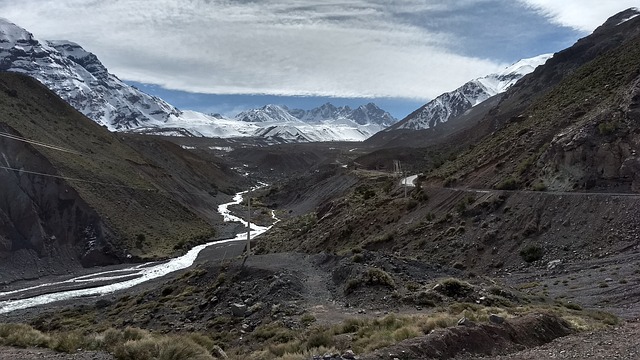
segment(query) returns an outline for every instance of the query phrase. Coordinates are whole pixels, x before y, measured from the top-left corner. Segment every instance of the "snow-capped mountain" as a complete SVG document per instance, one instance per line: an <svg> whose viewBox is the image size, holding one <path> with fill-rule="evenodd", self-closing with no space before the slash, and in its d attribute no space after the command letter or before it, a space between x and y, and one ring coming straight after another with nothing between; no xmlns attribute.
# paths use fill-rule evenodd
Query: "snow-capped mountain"
<svg viewBox="0 0 640 360"><path fill-rule="evenodd" d="M109 73L95 55L85 50L77 44L67 41L39 41L29 32L5 19L0 19L0 70L24 73L35 78L55 92L71 105L88 117L112 130L124 130L144 125L160 125L181 115L179 110L160 99L142 92L122 82L114 75Z"/></svg>
<svg viewBox="0 0 640 360"><path fill-rule="evenodd" d="M398 121L387 112L381 109L372 103L353 109L347 106L339 107L327 103L311 110L289 109L285 106L275 105L267 105L261 108L249 110L239 114L234 118L241 122L259 123L260 129L255 134L260 137L266 138L275 141L287 142L338 141L361 141Z"/></svg>
<svg viewBox="0 0 640 360"><path fill-rule="evenodd" d="M252 109L242 112L235 116L236 120L244 122L258 123L275 122L296 122L299 120L289 113L287 108L282 106L268 104L258 109Z"/></svg>
<svg viewBox="0 0 640 360"><path fill-rule="evenodd" d="M398 120L373 104L364 105L352 110L348 107L337 107L327 104L312 110L290 110L285 107L274 105L267 105L261 108L244 111L232 119L217 115L209 115L193 111L181 111L157 97L149 95L123 82L108 71L95 55L85 50L78 44L68 41L40 41L27 31L5 19L0 18L0 71L20 72L35 78L89 118L113 131L130 131L149 134L158 134L176 136L231 137L262 137L274 142L317 141L362 141Z"/></svg>
<svg viewBox="0 0 640 360"><path fill-rule="evenodd" d="M472 80L453 91L442 94L409 115L404 119L385 130L405 129L416 130L427 129L435 126L463 113L491 97L506 91L525 75L531 73L536 67L545 63L553 54L544 54L531 58L521 60L506 68L501 72L488 75L484 77Z"/></svg>
<svg viewBox="0 0 640 360"><path fill-rule="evenodd" d="M328 102L318 107L307 111L298 109L290 110L290 114L307 123L321 123L329 121L334 121L342 119L348 120L358 125L379 125L385 127L391 126L398 121L387 112L381 109L373 103L369 103L352 109L348 106L341 107L337 107Z"/></svg>

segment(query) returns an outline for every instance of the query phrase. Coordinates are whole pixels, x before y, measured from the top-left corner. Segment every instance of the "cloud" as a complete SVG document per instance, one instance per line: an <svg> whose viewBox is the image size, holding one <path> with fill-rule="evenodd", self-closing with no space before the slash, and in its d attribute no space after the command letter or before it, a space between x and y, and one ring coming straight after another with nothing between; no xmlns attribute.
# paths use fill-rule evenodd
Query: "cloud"
<svg viewBox="0 0 640 360"><path fill-rule="evenodd" d="M71 0L0 0L0 14L33 32L36 37L43 39L68 39L76 42L97 55L113 73L126 80L155 84L171 89L193 92L223 94L258 94L354 97L388 97L426 99L457 87L470 79L496 71L508 64L459 51L455 46L461 42L453 30L440 30L433 25L447 20L437 18L438 14L455 13L457 17L474 16L464 13L465 9L500 4L495 0L441 1L407 0L275 0L267 2L251 0L117 0L105 1ZM532 1L527 3L546 13L552 11Z"/></svg>
<svg viewBox="0 0 640 360"><path fill-rule="evenodd" d="M592 32L597 27L605 22L609 17L629 8L638 6L637 0L617 0L613 1L595 0L518 0L523 3L539 11L540 13L549 18L555 23L560 25L570 27L585 32Z"/></svg>

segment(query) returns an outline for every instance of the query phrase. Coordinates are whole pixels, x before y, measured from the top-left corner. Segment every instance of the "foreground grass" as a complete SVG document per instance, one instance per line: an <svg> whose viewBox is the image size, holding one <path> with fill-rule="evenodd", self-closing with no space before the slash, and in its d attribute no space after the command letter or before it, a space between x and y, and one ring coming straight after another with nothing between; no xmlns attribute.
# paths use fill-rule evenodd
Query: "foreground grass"
<svg viewBox="0 0 640 360"><path fill-rule="evenodd" d="M93 333L73 331L45 333L23 324L0 324L0 345L49 348L61 352L73 353L82 350L100 350L109 352L118 360L184 360L188 359L203 360L217 358L212 354L219 354L221 344L232 358L260 360L282 359L295 360L307 359L317 354L338 353L350 349L359 354L390 346L404 340L426 335L437 329L455 326L460 318L464 317L477 323L488 322L491 313L508 318L543 312L563 318L577 331L587 331L617 324L619 319L607 313L582 309L577 305L560 302L507 307L485 306L472 303L457 302L437 309L428 314L400 315L391 314L380 318L351 318L335 325L317 325L315 317L309 314L301 316L299 326L286 325L280 321L264 323L246 336L246 343L238 342L223 344L213 340L215 334L159 335L138 328L110 329Z"/></svg>
<svg viewBox="0 0 640 360"><path fill-rule="evenodd" d="M144 330L133 328L126 328L122 330L110 329L101 333L88 335L77 332L67 332L46 334L35 329L28 325L20 324L0 324L0 345L23 347L36 347L49 348L58 352L74 353L81 350L102 350L110 352L119 360L211 360L215 358L210 354L216 346L208 337L196 334L181 336L156 335Z"/></svg>
<svg viewBox="0 0 640 360"><path fill-rule="evenodd" d="M284 359L293 360L307 359L314 355L329 353L339 353L351 348L356 354L365 353L396 344L401 341L426 335L435 330L456 326L459 319L465 317L474 322L485 323L489 321L489 315L494 314L507 318L511 318L541 312L553 314L566 320L577 331L587 331L594 330L618 323L618 319L610 314L598 311L578 310L561 303L550 305L530 305L510 308L488 307L471 303L456 303L429 314L399 316L391 314L381 318L351 318L338 325L328 326L313 326L302 332L274 323L259 327L254 334L265 345L263 349L241 357L256 360Z"/></svg>

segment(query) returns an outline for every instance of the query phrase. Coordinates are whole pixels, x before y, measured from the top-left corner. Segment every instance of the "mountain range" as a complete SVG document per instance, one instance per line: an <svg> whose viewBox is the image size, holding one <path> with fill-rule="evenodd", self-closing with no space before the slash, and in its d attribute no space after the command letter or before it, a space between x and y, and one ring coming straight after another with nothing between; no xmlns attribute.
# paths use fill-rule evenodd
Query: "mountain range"
<svg viewBox="0 0 640 360"><path fill-rule="evenodd" d="M224 137L261 137L273 142L328 141L361 141L398 121L388 113L371 103L354 109L326 104L311 110L290 109L276 105L267 105L259 109L248 110L230 118L191 111L181 111L159 98L145 93L125 83L108 71L95 55L70 41L39 41L30 32L4 19L0 19L0 70L22 73L34 77L86 116L113 131L131 131L140 133L185 136Z"/></svg>

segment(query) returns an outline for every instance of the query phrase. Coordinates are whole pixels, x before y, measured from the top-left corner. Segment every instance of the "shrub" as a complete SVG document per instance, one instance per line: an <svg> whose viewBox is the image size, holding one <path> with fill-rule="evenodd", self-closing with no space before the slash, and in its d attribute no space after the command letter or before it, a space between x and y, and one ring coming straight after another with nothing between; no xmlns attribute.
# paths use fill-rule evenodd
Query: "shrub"
<svg viewBox="0 0 640 360"><path fill-rule="evenodd" d="M85 338L80 333L74 332L68 333L62 333L55 337L52 348L56 351L68 353L75 353L79 349L84 347Z"/></svg>
<svg viewBox="0 0 640 360"><path fill-rule="evenodd" d="M158 351L157 348L157 342L150 338L142 340L131 340L124 343L117 347L114 352L115 358L119 360L153 360Z"/></svg>
<svg viewBox="0 0 640 360"><path fill-rule="evenodd" d="M344 291L345 294L349 294L362 285L362 280L358 278L359 279L351 279L346 283Z"/></svg>
<svg viewBox="0 0 640 360"><path fill-rule="evenodd" d="M544 252L542 248L540 246L536 245L531 245L520 251L520 254L524 261L528 262L529 263L542 259Z"/></svg>
<svg viewBox="0 0 640 360"><path fill-rule="evenodd" d="M547 190L547 186L542 182L538 182L540 183L536 183L533 187L533 190L536 191L545 191Z"/></svg>
<svg viewBox="0 0 640 360"><path fill-rule="evenodd" d="M442 281L434 287L434 290L448 297L456 298L460 298L465 297L473 293L473 289L472 285L454 278L450 278Z"/></svg>
<svg viewBox="0 0 640 360"><path fill-rule="evenodd" d="M515 190L519 188L519 182L514 178L511 177L504 180L500 183L495 186L496 189L501 190Z"/></svg>
<svg viewBox="0 0 640 360"><path fill-rule="evenodd" d="M316 321L316 317L314 315L310 314L306 314L302 316L300 320L303 325L307 326L315 322Z"/></svg>
<svg viewBox="0 0 640 360"><path fill-rule="evenodd" d="M414 199L409 199L406 204L406 209L408 210L412 210L418 206L418 201Z"/></svg>
<svg viewBox="0 0 640 360"><path fill-rule="evenodd" d="M321 332L315 332L310 335L307 340L307 348L329 347L333 346L334 341L333 340L333 336L327 332L323 331Z"/></svg>
<svg viewBox="0 0 640 360"><path fill-rule="evenodd" d="M617 128L617 124L614 122L603 122L598 125L599 134L604 135L609 135L613 133Z"/></svg>
<svg viewBox="0 0 640 360"><path fill-rule="evenodd" d="M395 288L395 283L392 277L386 272L380 269L376 268L369 268L364 276L364 280L366 284L371 285L381 285L386 286L391 288Z"/></svg>
<svg viewBox="0 0 640 360"><path fill-rule="evenodd" d="M213 358L206 349L190 340L186 338L171 339L167 338L159 342L157 360L213 360Z"/></svg>
<svg viewBox="0 0 640 360"><path fill-rule="evenodd" d="M34 329L30 326L23 324L0 324L0 342L1 344L25 348L28 347L44 347L48 346L51 340L50 337L37 330Z"/></svg>

